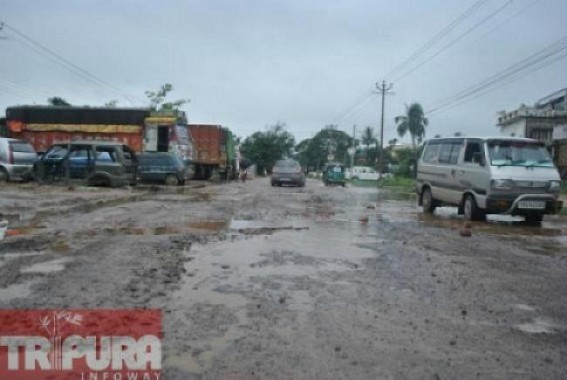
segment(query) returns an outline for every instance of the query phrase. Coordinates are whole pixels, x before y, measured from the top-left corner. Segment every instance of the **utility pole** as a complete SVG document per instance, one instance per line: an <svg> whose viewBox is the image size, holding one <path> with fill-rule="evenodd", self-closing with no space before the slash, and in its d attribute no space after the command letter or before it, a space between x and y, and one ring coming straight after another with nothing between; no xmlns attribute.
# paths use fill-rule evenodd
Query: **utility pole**
<svg viewBox="0 0 567 380"><path fill-rule="evenodd" d="M391 83L387 85L384 79L382 85L376 82L376 88L380 91L382 96L381 105L381 124L380 137L379 168L378 166L379 172L379 184L383 183L382 182L383 170L383 153L384 121L385 97L387 92L391 90L394 85Z"/></svg>
<svg viewBox="0 0 567 380"><path fill-rule="evenodd" d="M355 139L356 133L356 125L353 125L352 145L351 149L352 154L351 155L351 170L354 165L354 161L356 150L356 143Z"/></svg>

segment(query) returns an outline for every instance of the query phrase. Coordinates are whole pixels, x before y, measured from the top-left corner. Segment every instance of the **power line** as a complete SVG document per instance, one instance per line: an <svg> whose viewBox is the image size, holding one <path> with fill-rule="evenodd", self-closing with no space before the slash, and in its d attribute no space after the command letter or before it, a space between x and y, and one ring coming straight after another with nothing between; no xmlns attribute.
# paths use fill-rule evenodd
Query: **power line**
<svg viewBox="0 0 567 380"><path fill-rule="evenodd" d="M450 33L469 17L476 13L480 8L486 4L488 0L478 0L470 7L446 27L419 48L411 55L387 73L385 77L388 77L394 73L401 70L415 60L430 48Z"/></svg>
<svg viewBox="0 0 567 380"><path fill-rule="evenodd" d="M374 93L373 89L371 89L366 91L356 98L354 102L348 107L335 117L330 124L336 124L341 121L346 119L348 117L352 116L352 114L359 112L361 110L355 111L359 107L364 103L368 103Z"/></svg>
<svg viewBox="0 0 567 380"><path fill-rule="evenodd" d="M426 59L416 66L402 74L394 78L395 81L400 81L426 64L454 45L465 37L471 33L480 26L488 21L506 8L512 4L516 0L508 0L507 2L468 29L462 34L444 46L434 54Z"/></svg>
<svg viewBox="0 0 567 380"><path fill-rule="evenodd" d="M42 56L46 57L45 53L50 57L51 60L70 71L88 81L102 87L106 87L119 93L126 98L129 102L133 104L132 99L137 97L131 95L117 87L99 78L93 74L70 61L59 54L41 44L30 37L19 31L10 25L2 22L2 26L24 39L28 43L28 47L32 46L36 49L31 49L37 52L39 50L43 52Z"/></svg>
<svg viewBox="0 0 567 380"><path fill-rule="evenodd" d="M463 90L451 97L437 102L427 113L434 113L453 105L464 102L491 91L504 85L525 77L530 74L559 60L565 58L566 54L558 54L567 49L567 36L565 36L543 49L518 62L478 83Z"/></svg>

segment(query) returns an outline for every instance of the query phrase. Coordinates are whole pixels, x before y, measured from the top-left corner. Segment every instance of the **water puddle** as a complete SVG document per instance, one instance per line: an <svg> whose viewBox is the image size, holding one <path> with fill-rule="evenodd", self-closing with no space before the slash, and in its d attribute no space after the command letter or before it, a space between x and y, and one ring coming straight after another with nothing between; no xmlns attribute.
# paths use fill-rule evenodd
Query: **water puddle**
<svg viewBox="0 0 567 380"><path fill-rule="evenodd" d="M516 326L517 329L523 332L531 334L550 334L554 333L558 330L558 326L551 321L543 318L534 318L533 322L521 324Z"/></svg>
<svg viewBox="0 0 567 380"><path fill-rule="evenodd" d="M93 229L88 229L77 234L79 235L94 236L102 234L113 235L176 235L201 231L209 233L216 233L226 228L227 222L224 220L203 220L170 226L148 227L125 227Z"/></svg>
<svg viewBox="0 0 567 380"><path fill-rule="evenodd" d="M277 231L290 230L296 231L301 230L310 229L307 225L297 222L284 222L286 223L269 221L245 220L231 220L229 224L229 231L236 232L246 235L270 235Z"/></svg>
<svg viewBox="0 0 567 380"><path fill-rule="evenodd" d="M67 263L72 261L68 258L61 258L63 259L58 259L50 261L39 263L34 264L30 266L20 269L21 274L47 274L56 272L64 270Z"/></svg>

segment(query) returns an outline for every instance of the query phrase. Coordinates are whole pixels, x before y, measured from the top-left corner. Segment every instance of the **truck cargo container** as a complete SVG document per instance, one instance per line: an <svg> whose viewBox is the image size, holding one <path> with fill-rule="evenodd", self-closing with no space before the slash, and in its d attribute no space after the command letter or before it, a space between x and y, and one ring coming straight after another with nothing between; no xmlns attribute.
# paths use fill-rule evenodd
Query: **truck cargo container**
<svg viewBox="0 0 567 380"><path fill-rule="evenodd" d="M7 132L10 137L24 139L30 142L37 152L43 152L54 143L75 140L107 140L119 142L127 145L137 152L173 152L186 162L192 159L193 150L191 140L186 128L187 121L183 111L153 111L148 108L112 108L57 106L18 106L6 108L6 120Z"/></svg>
<svg viewBox="0 0 567 380"><path fill-rule="evenodd" d="M218 172L221 179L232 179L237 178L237 158L233 135L230 130L219 125L203 124L188 124L188 128L194 147L193 163L195 172L194 179L209 179L215 170Z"/></svg>

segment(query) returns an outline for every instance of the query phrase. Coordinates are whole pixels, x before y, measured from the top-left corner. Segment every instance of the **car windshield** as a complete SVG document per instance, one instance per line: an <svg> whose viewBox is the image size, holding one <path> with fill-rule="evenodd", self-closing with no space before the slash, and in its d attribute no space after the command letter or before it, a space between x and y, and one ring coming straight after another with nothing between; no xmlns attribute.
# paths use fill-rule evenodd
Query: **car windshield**
<svg viewBox="0 0 567 380"><path fill-rule="evenodd" d="M541 167L553 167L553 161L550 155L544 146L535 142L511 141L492 141L488 144L491 163L492 166L523 166L532 167L536 166Z"/></svg>

